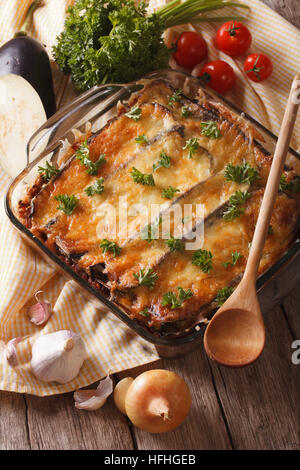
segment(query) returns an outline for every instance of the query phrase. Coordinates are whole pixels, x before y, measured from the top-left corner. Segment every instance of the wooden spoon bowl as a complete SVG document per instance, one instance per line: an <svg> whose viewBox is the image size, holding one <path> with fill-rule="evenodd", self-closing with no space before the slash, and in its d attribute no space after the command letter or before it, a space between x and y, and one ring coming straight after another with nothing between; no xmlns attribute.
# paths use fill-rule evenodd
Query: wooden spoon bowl
<svg viewBox="0 0 300 470"><path fill-rule="evenodd" d="M217 315L214 321L214 328L210 328L205 336L204 342L206 351L211 358L224 366L239 367L251 364L259 357L264 347L265 341L264 329L261 328L261 322L259 318L246 310L237 308L224 311L224 315Z"/></svg>

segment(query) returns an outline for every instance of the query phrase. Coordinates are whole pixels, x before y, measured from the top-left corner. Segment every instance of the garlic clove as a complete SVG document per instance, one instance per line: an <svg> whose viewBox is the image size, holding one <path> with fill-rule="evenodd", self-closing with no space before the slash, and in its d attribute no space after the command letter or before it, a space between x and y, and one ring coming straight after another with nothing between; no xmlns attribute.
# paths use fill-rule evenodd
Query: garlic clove
<svg viewBox="0 0 300 470"><path fill-rule="evenodd" d="M30 321L34 324L38 326L44 325L49 320L51 313L51 308L50 303L46 301L47 302L40 302L29 307L28 312L28 316Z"/></svg>
<svg viewBox="0 0 300 470"><path fill-rule="evenodd" d="M69 330L61 330L54 333L39 336L33 345L32 350L31 369L34 375L39 379L45 382L50 382L54 381L63 384L72 380L77 376L82 365L87 356L86 350L82 339L80 335Z"/></svg>
<svg viewBox="0 0 300 470"><path fill-rule="evenodd" d="M98 387L94 390L79 390L74 393L75 407L79 409L83 409L91 411L96 410L100 408L104 405L106 401L108 396L112 394L113 390L113 382L109 375L99 383Z"/></svg>
<svg viewBox="0 0 300 470"><path fill-rule="evenodd" d="M104 405L107 400L105 397L104 399L96 396L92 396L92 397L80 403L75 401L75 406L77 409L81 409L85 410L92 411L99 409ZM75 399L75 394L74 397Z"/></svg>
<svg viewBox="0 0 300 470"><path fill-rule="evenodd" d="M96 390L98 396L104 396L107 398L113 391L113 382L110 376L108 375L105 379L101 380L98 385Z"/></svg>
<svg viewBox="0 0 300 470"><path fill-rule="evenodd" d="M17 366L18 364L17 356L16 345L23 340L23 337L16 337L9 341L6 346L5 354L7 362L13 367Z"/></svg>
<svg viewBox="0 0 300 470"><path fill-rule="evenodd" d="M38 294L42 292L43 291L38 291L35 295L35 297L37 301L37 303L29 307L28 312L28 316L30 321L34 324L38 326L44 325L49 319L51 315L52 311L51 304L47 301L39 301L38 296Z"/></svg>
<svg viewBox="0 0 300 470"><path fill-rule="evenodd" d="M86 390L79 390L74 392L74 399L76 403L80 403L79 404L84 402L95 396L97 389L90 389Z"/></svg>

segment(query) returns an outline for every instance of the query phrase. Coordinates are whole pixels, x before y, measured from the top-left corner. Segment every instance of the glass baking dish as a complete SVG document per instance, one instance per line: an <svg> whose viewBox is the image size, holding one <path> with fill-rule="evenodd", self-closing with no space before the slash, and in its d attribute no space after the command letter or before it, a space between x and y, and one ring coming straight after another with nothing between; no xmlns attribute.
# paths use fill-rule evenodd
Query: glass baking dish
<svg viewBox="0 0 300 470"><path fill-rule="evenodd" d="M136 321L129 318L125 311L92 286L30 232L18 219L17 205L28 187L34 183L38 173L38 168L46 159L60 164L68 148L76 139L80 133L86 133L88 128L95 132L105 125L117 112L117 105L120 101L128 99L132 93L143 87L140 83L133 82L128 84L105 85L95 87L81 95L49 119L32 137L28 143L27 149L28 165L18 177L13 181L8 190L5 201L6 212L13 225L20 231L21 235L51 263L61 270L69 277L75 280L80 288L99 306L104 304L122 321L135 332L154 345L162 357L177 357L188 352L200 342L204 331L206 321L176 337L169 338L157 336L146 329ZM295 241L286 253L269 269L260 276L257 281L257 288L262 309L264 313L271 308L283 298L300 280L300 241L295 236ZM186 74L168 69L163 69L147 75L144 79L151 79L160 78L166 80L175 88L181 88L186 96L194 98L202 85L198 79ZM263 136L265 140L264 148L273 154L277 139L272 133L248 115L242 113ZM239 115L243 112L221 97L209 91L204 91L208 98L221 102ZM300 154L289 148L289 158L296 159L300 162Z"/></svg>

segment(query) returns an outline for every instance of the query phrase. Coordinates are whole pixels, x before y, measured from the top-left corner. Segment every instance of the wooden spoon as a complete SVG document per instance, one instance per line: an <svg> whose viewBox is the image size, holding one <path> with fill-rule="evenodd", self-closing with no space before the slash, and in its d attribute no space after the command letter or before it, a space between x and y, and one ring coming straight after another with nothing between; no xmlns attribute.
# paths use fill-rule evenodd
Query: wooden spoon
<svg viewBox="0 0 300 470"><path fill-rule="evenodd" d="M209 357L223 365L231 367L242 367L252 363L259 357L263 350L265 342L265 330L256 290L256 281L257 273L270 221L278 190L280 180L299 105L299 97L300 76L296 76L293 81L273 159L256 226L246 268L242 279L237 288L212 318L205 331L204 342L205 349Z"/></svg>

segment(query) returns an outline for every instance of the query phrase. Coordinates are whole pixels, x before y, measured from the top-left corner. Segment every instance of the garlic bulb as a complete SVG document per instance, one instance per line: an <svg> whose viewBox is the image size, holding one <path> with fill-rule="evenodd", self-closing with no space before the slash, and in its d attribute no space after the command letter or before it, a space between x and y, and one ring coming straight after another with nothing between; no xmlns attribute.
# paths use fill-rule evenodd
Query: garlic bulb
<svg viewBox="0 0 300 470"><path fill-rule="evenodd" d="M35 342L32 348L31 368L34 375L39 379L45 382L49 382L54 381L63 384L69 382L77 376L82 365L87 356L84 344L80 335L69 330L61 330L54 333L40 336Z"/></svg>

